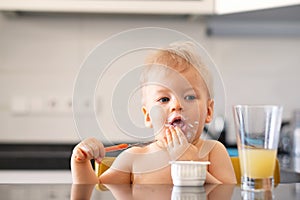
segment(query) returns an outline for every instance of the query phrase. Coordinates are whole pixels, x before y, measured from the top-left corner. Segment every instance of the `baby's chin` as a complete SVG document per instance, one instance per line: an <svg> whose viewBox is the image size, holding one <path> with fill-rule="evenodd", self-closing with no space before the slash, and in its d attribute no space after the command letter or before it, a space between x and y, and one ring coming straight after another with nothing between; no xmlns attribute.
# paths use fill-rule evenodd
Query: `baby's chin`
<svg viewBox="0 0 300 200"><path fill-rule="evenodd" d="M195 140L195 134L190 132L186 132L188 133L184 133L186 137L188 142L191 143Z"/></svg>

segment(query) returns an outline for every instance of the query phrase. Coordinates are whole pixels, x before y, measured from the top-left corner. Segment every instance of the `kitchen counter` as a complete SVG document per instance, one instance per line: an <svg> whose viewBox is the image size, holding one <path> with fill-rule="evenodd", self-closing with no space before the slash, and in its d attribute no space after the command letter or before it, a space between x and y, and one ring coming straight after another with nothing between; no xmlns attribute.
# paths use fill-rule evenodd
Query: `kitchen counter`
<svg viewBox="0 0 300 200"><path fill-rule="evenodd" d="M72 179L71 172L70 170L0 170L0 184L70 184L72 183Z"/></svg>
<svg viewBox="0 0 300 200"><path fill-rule="evenodd" d="M300 183L293 183L291 184L280 184L271 192L261 193L257 193L241 191L240 187L236 185L211 185L207 184L202 187L178 187L171 185L97 185L96 187L93 185L82 185L60 184L12 184L0 185L1 198L9 200L22 199L26 196L26 199L54 199L105 199L109 200L118 199L125 199L129 200L134 199L158 199L162 200L169 199L208 199L212 200L227 199L287 199L291 200L296 199L300 199Z"/></svg>

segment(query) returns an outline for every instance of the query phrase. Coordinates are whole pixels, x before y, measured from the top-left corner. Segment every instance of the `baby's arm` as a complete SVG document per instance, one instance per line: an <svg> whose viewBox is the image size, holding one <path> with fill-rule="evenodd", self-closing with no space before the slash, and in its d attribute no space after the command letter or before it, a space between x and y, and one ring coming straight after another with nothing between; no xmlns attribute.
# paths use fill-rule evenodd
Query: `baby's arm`
<svg viewBox="0 0 300 200"><path fill-rule="evenodd" d="M217 183L236 184L236 180L235 173L233 168L232 163L226 149L223 145L223 144L217 141L205 141L214 143L214 146L209 154L208 160L209 160L211 164L208 167L207 179L206 182L209 183Z"/></svg>
<svg viewBox="0 0 300 200"><path fill-rule="evenodd" d="M103 158L105 154L105 150L103 144L96 139L94 138L88 138L79 143L74 149L72 154L71 161L71 167L73 183L78 184L97 184L99 181L94 171L90 161L91 159L95 159L96 162L100 162L102 158Z"/></svg>
<svg viewBox="0 0 300 200"><path fill-rule="evenodd" d="M115 160L110 168L103 173L99 178L100 179L100 183L109 184L131 184L131 173L132 159L130 155L132 155L131 154L127 152L131 150L129 149L124 151L115 159Z"/></svg>

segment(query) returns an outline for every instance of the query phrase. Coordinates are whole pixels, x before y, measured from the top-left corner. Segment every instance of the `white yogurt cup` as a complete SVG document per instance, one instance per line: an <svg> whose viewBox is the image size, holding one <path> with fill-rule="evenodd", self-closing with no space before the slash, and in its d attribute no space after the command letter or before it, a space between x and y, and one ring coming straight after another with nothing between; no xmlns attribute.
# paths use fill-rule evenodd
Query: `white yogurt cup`
<svg viewBox="0 0 300 200"><path fill-rule="evenodd" d="M171 166L171 174L174 186L202 186L204 183L206 178L206 174L207 166L211 163L207 161L172 161L170 162Z"/></svg>

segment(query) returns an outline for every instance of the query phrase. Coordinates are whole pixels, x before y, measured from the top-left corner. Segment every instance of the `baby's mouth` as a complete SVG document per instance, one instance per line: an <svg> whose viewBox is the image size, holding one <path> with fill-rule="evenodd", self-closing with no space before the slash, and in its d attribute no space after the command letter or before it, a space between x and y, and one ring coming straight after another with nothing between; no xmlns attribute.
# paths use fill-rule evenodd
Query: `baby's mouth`
<svg viewBox="0 0 300 200"><path fill-rule="evenodd" d="M185 123L182 117L181 116L177 116L175 117L167 123L169 124L167 125L171 125L175 127L178 127L184 131L183 129L185 129Z"/></svg>

